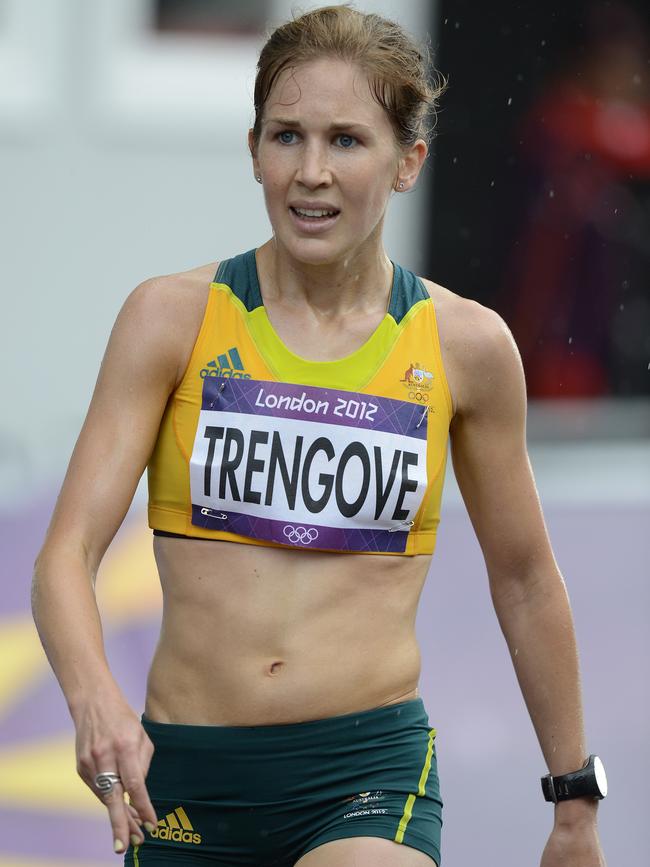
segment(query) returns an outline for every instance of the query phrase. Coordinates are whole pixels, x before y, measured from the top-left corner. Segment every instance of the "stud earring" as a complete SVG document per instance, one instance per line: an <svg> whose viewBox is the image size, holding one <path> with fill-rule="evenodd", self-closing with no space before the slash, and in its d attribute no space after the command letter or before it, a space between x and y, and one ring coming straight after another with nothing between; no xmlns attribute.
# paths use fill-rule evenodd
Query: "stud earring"
<svg viewBox="0 0 650 867"><path fill-rule="evenodd" d="M262 179L261 175L256 175L255 178L257 182L261 184L262 183Z"/></svg>
<svg viewBox="0 0 650 867"><path fill-rule="evenodd" d="M402 190L404 189L405 185L403 181L400 181L399 184L399 189Z"/></svg>

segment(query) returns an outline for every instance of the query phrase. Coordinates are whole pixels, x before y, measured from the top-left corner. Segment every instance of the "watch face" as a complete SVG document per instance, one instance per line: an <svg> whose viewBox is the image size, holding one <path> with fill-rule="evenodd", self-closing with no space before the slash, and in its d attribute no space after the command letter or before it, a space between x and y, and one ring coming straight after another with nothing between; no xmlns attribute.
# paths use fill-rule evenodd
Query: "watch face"
<svg viewBox="0 0 650 867"><path fill-rule="evenodd" d="M597 785L603 798L607 795L608 784L604 767L602 762L598 756L594 756L594 771Z"/></svg>

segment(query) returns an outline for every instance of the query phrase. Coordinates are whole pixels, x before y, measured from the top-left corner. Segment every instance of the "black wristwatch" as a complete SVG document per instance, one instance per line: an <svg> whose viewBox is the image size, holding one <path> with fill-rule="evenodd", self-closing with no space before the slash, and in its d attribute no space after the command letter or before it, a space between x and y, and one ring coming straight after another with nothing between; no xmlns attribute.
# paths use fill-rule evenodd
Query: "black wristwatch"
<svg viewBox="0 0 650 867"><path fill-rule="evenodd" d="M546 801L555 803L581 797L590 797L600 799L606 798L607 792L607 780L603 764L600 758L595 755L590 755L582 768L574 772L555 777L549 774L541 778L542 790Z"/></svg>

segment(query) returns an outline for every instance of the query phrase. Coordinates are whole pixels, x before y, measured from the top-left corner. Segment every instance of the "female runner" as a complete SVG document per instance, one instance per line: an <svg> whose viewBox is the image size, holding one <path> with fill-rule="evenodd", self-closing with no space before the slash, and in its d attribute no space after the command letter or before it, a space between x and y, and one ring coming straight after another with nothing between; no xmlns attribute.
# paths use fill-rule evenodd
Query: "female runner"
<svg viewBox="0 0 650 867"><path fill-rule="evenodd" d="M397 24L344 7L327 7L307 14L276 29L261 53L255 88L255 125L248 135L254 175L263 188L274 236L259 248L182 273L146 280L128 297L115 323L86 420L79 437L33 577L34 614L42 641L68 702L77 732L78 772L108 809L115 847L130 865L281 865L285 867L413 867L440 864L441 807L433 729L418 691L420 660L415 631L417 605L433 553L449 433L456 475L484 554L494 603L550 773L555 777L581 769L586 758L573 623L563 581L549 545L525 446L525 387L517 349L497 314L391 262L381 236L390 196L413 189L427 153L427 119L441 90L429 86L424 56ZM99 563L125 515L145 466L149 476L149 518L164 597L162 630L149 676L144 717L135 716L108 669L93 589ZM555 825L542 859L544 867L603 867L596 827L595 788L555 805Z"/></svg>

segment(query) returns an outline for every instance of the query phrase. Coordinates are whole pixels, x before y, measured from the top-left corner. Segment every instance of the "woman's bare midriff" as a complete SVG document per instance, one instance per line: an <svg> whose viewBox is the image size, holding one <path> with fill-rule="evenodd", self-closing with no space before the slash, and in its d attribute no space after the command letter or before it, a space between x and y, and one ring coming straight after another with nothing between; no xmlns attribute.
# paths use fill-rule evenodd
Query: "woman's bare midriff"
<svg viewBox="0 0 650 867"><path fill-rule="evenodd" d="M420 669L420 655L415 633L416 610L430 561L429 554L410 557L296 551L226 542L155 537L154 548L163 588L163 618L161 635L149 675L145 715L155 721L180 724L246 726L300 722L371 709L417 698Z"/></svg>

